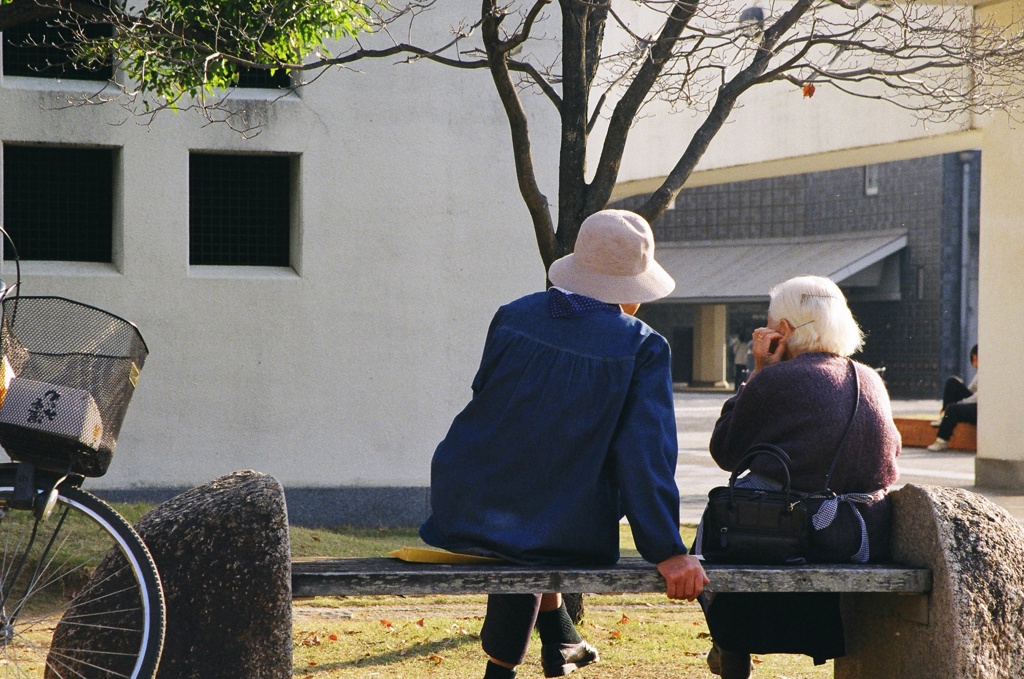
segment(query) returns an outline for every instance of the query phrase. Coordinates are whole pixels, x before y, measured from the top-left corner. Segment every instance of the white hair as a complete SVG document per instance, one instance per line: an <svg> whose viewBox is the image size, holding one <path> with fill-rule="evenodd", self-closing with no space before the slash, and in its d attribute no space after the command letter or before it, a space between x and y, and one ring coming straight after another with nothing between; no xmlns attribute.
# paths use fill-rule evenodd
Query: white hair
<svg viewBox="0 0 1024 679"><path fill-rule="evenodd" d="M777 322L785 319L794 330L787 341L787 346L796 354L811 351L823 351L847 357L862 349L864 335L849 309L846 299L838 286L830 279L817 276L800 276L788 280L771 289L768 314Z"/></svg>

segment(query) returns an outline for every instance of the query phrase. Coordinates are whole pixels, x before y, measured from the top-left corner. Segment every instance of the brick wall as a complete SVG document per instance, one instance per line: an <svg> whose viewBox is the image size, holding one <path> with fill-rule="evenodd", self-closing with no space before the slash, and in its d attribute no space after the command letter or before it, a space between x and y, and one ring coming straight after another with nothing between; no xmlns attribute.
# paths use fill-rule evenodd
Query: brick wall
<svg viewBox="0 0 1024 679"><path fill-rule="evenodd" d="M892 162L876 166L877 194L865 195L865 167L860 167L684 189L677 198L675 207L652 224L658 242L787 237L907 229L908 245L901 254L900 302L857 302L850 305L867 335L865 350L858 358L873 366L886 366L885 378L892 395L905 398L938 398L940 385L947 375L962 372L977 328L960 328L960 253L963 215L968 217L969 276L977 277L978 204L980 153L973 152ZM692 323L692 310L684 313L685 305L664 302L664 308L649 304L644 317L665 336L685 336L681 329ZM754 305L734 305L729 307L729 326L731 334L763 323L764 309ZM968 167L968 205L965 213L962 202L965 163ZM634 208L644 201L645 195L619 202L615 207ZM967 323L973 323L977 313L970 309Z"/></svg>

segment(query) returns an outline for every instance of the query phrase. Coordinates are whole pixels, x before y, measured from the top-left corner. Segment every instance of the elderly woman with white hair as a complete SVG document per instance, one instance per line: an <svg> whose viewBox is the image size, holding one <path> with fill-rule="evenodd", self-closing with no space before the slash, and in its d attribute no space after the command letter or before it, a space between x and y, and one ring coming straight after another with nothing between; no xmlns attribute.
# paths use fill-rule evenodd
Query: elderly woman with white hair
<svg viewBox="0 0 1024 679"><path fill-rule="evenodd" d="M715 462L727 472L735 469L751 445L771 442L788 453L793 490L812 493L822 490L826 482L839 499L811 531L809 562L853 562L882 561L888 559L891 506L886 490L898 479L897 459L902 443L893 421L890 400L882 380L872 368L848 358L862 348L863 336L838 285L825 277L805 276L788 280L772 289L766 326L753 331L754 370L739 392L725 403L711 439L710 450ZM702 600L715 646L709 656L709 666L724 679L743 679L750 675L750 653L804 653L819 662L845 654L837 594L722 594ZM753 459L745 483L779 488L785 475L778 462L766 455Z"/></svg>

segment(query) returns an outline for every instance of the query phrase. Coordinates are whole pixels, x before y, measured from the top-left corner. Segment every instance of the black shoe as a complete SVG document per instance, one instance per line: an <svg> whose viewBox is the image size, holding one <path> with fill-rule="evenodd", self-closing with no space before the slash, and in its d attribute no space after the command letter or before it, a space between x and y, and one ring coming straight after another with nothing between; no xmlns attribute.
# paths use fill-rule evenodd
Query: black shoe
<svg viewBox="0 0 1024 679"><path fill-rule="evenodd" d="M742 676L749 677L755 668L749 654L740 654L727 652L723 652L717 644L714 643L707 656L707 662L710 672L715 675L724 677L731 676ZM723 672L723 656L727 656L725 660L726 669ZM744 664L748 668L744 674Z"/></svg>
<svg viewBox="0 0 1024 679"><path fill-rule="evenodd" d="M722 672L721 665L720 649L715 643L707 654L707 664L711 673L717 676L721 676Z"/></svg>
<svg viewBox="0 0 1024 679"><path fill-rule="evenodd" d="M575 644L543 645L541 651L541 659L545 677L558 677L565 676L580 668L599 661L599 655L597 649L585 641Z"/></svg>

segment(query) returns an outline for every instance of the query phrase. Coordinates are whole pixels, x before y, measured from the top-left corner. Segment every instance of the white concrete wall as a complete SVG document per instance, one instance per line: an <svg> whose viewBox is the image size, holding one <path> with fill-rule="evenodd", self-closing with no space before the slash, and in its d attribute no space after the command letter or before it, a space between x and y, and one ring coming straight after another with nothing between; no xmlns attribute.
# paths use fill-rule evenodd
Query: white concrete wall
<svg viewBox="0 0 1024 679"><path fill-rule="evenodd" d="M927 140L968 129L965 123L925 124L909 113L884 102L854 100L849 96L827 87L819 87L812 98L803 97L800 89L786 83L775 83L754 88L742 96L730 119L715 138L696 171L725 170L760 164L767 160L798 159L823 153L875 147L913 140ZM622 183L655 175L665 175L679 158L703 118L682 112L641 120L632 134L633 143L623 161ZM800 173L812 170L805 164Z"/></svg>
<svg viewBox="0 0 1024 679"><path fill-rule="evenodd" d="M1024 237L1021 218L1024 213L1024 193L1020 190L1024 173L1024 132L1020 123L1002 113L980 118L979 127L983 130L979 288L979 418L976 478L978 485L1022 491L1024 487L1024 384L1020 374L1024 328ZM1017 0L987 6L979 11L986 17L992 16L1004 22L1019 21L1024 11L1024 3Z"/></svg>
<svg viewBox="0 0 1024 679"><path fill-rule="evenodd" d="M166 113L142 127L114 106L54 110L53 82L8 78L0 84L0 141L100 145L118 148L117 265L23 263L23 293L64 295L100 306L136 322L151 348L108 475L89 487L189 486L244 467L272 474L287 486L422 486L428 484L430 456L454 414L465 404L490 317L497 305L544 285L544 272L513 174L507 127L487 72L458 71L424 63L400 67L391 60L361 66L362 72L332 72L299 93L268 107L262 133L249 141L223 126L204 127L198 115ZM295 223L298 235L293 269L188 266L188 163L190 150L284 152L299 155ZM557 144L548 136L552 115L541 109L535 134L541 179L553 193Z"/></svg>
<svg viewBox="0 0 1024 679"><path fill-rule="evenodd" d="M507 125L486 72L455 71L427 64L400 66L382 62L362 65L361 72L332 72L296 96L267 107L263 133L249 141L221 126L203 127L195 114L165 115L143 127L113 106L55 110L62 103L49 84L6 78L0 85L0 141L116 146L120 171L115 266L25 263L24 293L65 295L106 308L138 323L152 351L125 424L111 472L91 487L181 486L203 482L235 469L252 468L272 474L288 486L425 486L432 452L452 417L465 403L489 319L496 305L543 285L543 272L512 170ZM712 146L693 182L822 169L959 148L984 148L980 305L982 364L1012 368L984 374L979 458L1024 460L1020 386L1018 337L1024 325L1019 215L1024 214L1024 198L1019 190L1021 133L996 118L979 131L960 125L926 127L890 108L842 98L821 87L811 100L785 85L752 92ZM295 269L204 268L188 266L188 153L197 150L298 153ZM680 115L640 121L624 162L622 181L642 183L665 173L697 122ZM554 202L558 120L542 98L527 98L543 189ZM460 0L434 19L473 14L476 2Z"/></svg>

